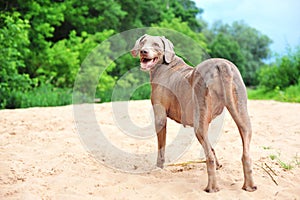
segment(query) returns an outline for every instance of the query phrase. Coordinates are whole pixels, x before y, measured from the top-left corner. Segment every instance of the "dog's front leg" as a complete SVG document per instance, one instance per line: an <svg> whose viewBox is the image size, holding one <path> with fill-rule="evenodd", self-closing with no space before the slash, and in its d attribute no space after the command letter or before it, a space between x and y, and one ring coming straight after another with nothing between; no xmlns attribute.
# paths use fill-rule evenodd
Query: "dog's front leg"
<svg viewBox="0 0 300 200"><path fill-rule="evenodd" d="M158 104L154 104L153 107L155 119L155 127L157 135L158 144L158 148L157 165L158 167L163 168L163 167L165 160L165 154L166 136L166 127L167 117L165 108L162 105Z"/></svg>

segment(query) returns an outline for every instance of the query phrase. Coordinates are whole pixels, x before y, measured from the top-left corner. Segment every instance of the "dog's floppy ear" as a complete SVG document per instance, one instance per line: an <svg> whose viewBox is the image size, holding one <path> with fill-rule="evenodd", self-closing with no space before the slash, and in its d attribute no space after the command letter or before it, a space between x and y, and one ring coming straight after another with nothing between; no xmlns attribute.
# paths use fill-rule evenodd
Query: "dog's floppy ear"
<svg viewBox="0 0 300 200"><path fill-rule="evenodd" d="M137 40L136 41L135 45L131 50L131 54L133 57L137 57L139 52L140 46L141 39L142 40L148 35L146 34L145 34L142 36Z"/></svg>
<svg viewBox="0 0 300 200"><path fill-rule="evenodd" d="M160 37L162 41L164 44L164 59L167 64L169 64L173 59L175 55L175 53L173 47L174 47L172 43L167 39L163 36L161 37Z"/></svg>

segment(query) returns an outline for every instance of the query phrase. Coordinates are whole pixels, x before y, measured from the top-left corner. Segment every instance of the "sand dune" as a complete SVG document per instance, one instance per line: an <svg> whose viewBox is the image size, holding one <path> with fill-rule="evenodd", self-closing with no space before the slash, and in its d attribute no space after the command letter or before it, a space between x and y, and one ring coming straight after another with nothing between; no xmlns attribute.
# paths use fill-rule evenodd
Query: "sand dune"
<svg viewBox="0 0 300 200"><path fill-rule="evenodd" d="M217 171L218 181L221 190L213 194L208 194L203 191L207 183L206 164L197 161L203 160L200 151L201 147L193 137L192 130L186 129L186 136L177 136L181 126L172 121L168 121L168 131L167 142L169 146L170 163L180 163L176 165L167 165L163 170L155 168L156 150L156 142L155 133L152 125L150 100L128 102L129 116L112 109L115 106L110 103L91 105L87 109L92 108L95 114L93 124L89 119L90 111L80 107L81 115L87 117L80 121L72 106L45 108L35 108L0 111L0 199L196 199L300 199L300 104L282 103L271 101L249 101L249 110L253 128L251 151L253 161L254 177L258 190L251 193L242 190L243 178L241 159L242 150L241 141L238 131L233 121L227 113L222 133L215 147L217 155L223 167ZM95 136L91 133L99 131L103 133L102 137ZM179 154L184 150L184 155L171 158L175 154ZM116 124L117 120L124 120L124 123ZM120 151L111 151L111 147ZM291 165L292 169L284 169ZM176 148L175 140L179 142Z"/></svg>

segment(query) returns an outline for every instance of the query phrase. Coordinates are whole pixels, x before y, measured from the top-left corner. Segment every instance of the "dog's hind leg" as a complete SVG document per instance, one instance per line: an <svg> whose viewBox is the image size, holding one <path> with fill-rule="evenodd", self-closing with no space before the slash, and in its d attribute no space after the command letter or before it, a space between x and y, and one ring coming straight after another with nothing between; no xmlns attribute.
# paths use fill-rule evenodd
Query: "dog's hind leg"
<svg viewBox="0 0 300 200"><path fill-rule="evenodd" d="M213 148L212 148L208 138L207 131L208 133L208 127L209 123L207 122L201 122L200 120L199 126L195 128L196 137L202 146L203 147L206 158L207 171L208 175L208 184L206 188L205 189L206 192L215 192L219 191L219 189L217 185L216 176L217 161L216 158Z"/></svg>
<svg viewBox="0 0 300 200"><path fill-rule="evenodd" d="M210 112L207 100L202 98L203 99L197 98L202 101L201 108L199 104L195 104L194 119L194 128L196 136L198 140L202 146L206 157L206 162L208 177L208 183L206 188L205 189L206 192L215 192L219 191L219 190L216 179L216 170L219 166L219 164L216 158L215 152L211 145L209 141L208 134L208 130L209 124L211 120L208 116ZM194 96L194 102L198 102L196 96Z"/></svg>
<svg viewBox="0 0 300 200"><path fill-rule="evenodd" d="M202 146L206 157L206 162L208 177L208 183L205 189L206 192L215 192L219 191L216 178L216 169L219 164L216 158L215 153L209 141L208 134L209 122L210 124L211 120L212 106L211 97L209 93L209 89L207 87L203 82L202 76L199 71L195 71L195 80L193 80L193 93L192 98L193 96L194 114L193 113L194 121L194 125L193 123L195 133L197 138L199 142Z"/></svg>
<svg viewBox="0 0 300 200"><path fill-rule="evenodd" d="M247 109L247 99L246 90L240 85L239 84L240 87L238 91L237 88L238 86L233 85L231 93L231 97L232 98L228 99L226 107L230 113L236 124L240 133L243 145L243 151L242 160L244 176L244 183L242 188L247 191L254 191L258 188L254 185L254 183L252 175L252 163L250 155L250 143L252 135L252 130L250 120Z"/></svg>
<svg viewBox="0 0 300 200"><path fill-rule="evenodd" d="M243 147L243 151L242 160L244 176L244 184L242 188L247 191L254 191L258 188L254 184L252 173L252 166L250 154L250 144L252 133L251 125L250 120L248 113L247 106L247 92L241 76L235 65L226 60L223 64L217 66L222 82L224 98L225 105L235 122L239 130L242 139Z"/></svg>

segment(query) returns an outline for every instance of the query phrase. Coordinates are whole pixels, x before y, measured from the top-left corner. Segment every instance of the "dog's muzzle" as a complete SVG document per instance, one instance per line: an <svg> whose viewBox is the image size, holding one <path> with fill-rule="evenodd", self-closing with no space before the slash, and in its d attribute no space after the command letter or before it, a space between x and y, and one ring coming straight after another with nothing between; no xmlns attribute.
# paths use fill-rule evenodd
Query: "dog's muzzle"
<svg viewBox="0 0 300 200"><path fill-rule="evenodd" d="M141 66L141 70L145 71L149 71L157 64L158 58L158 57L151 58L145 57L144 58L141 54L140 60Z"/></svg>

